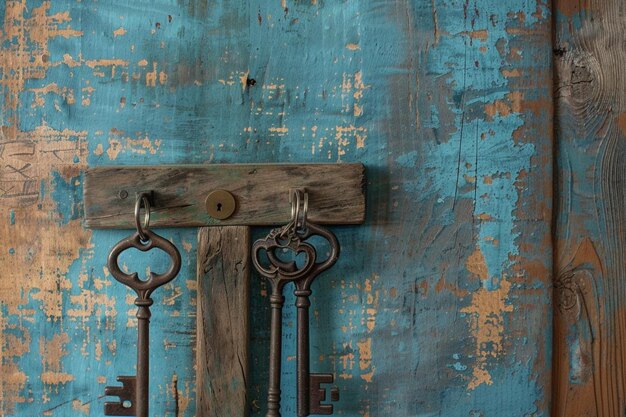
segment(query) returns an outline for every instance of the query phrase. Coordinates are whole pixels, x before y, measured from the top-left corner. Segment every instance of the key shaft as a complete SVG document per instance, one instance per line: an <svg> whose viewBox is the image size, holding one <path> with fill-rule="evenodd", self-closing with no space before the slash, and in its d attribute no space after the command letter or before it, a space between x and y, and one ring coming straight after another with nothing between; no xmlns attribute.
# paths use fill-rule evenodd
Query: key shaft
<svg viewBox="0 0 626 417"><path fill-rule="evenodd" d="M325 399L325 390L320 389L320 384L326 381L329 375L331 384L335 378L330 374L310 374L310 365L309 313L310 307L311 285L318 275L332 267L338 259L340 248L337 238L330 230L308 222L306 232L302 234L301 239L307 239L313 236L320 236L329 242L330 252L325 260L315 264L303 278L295 282L295 290L297 315L297 417L305 417L311 414L332 414L333 410L332 405L323 405L319 403ZM325 375L321 380L315 379L315 375Z"/></svg>
<svg viewBox="0 0 626 417"><path fill-rule="evenodd" d="M281 387L280 389L281 369L282 341L282 310L284 303L284 297L282 294L282 288L273 290L270 297L271 309L270 355L269 374L269 382L267 402L268 402L268 409L266 417L280 417Z"/></svg>
<svg viewBox="0 0 626 417"><path fill-rule="evenodd" d="M308 290L297 290L293 293L296 295L297 319L297 350L296 354L297 358L297 414L299 417L308 416L310 413L310 356L309 331L309 312L310 302L309 297L312 291Z"/></svg>
<svg viewBox="0 0 626 417"><path fill-rule="evenodd" d="M137 359L137 376L136 399L137 404L136 413L136 417L148 417L149 413L149 326L151 314L149 307L153 300L149 300L149 305L147 300L143 302L148 305L140 305L137 312L138 324ZM143 300L136 300L136 302Z"/></svg>

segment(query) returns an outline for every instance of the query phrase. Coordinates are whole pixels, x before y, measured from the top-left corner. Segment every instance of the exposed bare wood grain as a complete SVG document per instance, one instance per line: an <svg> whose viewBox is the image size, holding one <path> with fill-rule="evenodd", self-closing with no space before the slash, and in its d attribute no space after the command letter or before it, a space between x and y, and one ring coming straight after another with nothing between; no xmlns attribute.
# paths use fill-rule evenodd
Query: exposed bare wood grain
<svg viewBox="0 0 626 417"><path fill-rule="evenodd" d="M93 228L134 228L133 217L134 197L136 192L154 190L154 198L152 224L156 226L181 227L213 225L271 225L287 222L290 218L289 189L304 186L309 194L309 219L315 222L329 224L361 224L365 217L365 173L363 164L234 164L230 165L204 165L137 167L105 167L88 170L85 176L84 194L86 226ZM205 205L206 195L217 189L229 190L236 198L237 208L233 216L222 221L209 217ZM120 198L121 191L127 198Z"/></svg>
<svg viewBox="0 0 626 417"><path fill-rule="evenodd" d="M626 34L624 27L626 12L623 0L603 0L592 2L556 0L555 64L556 130L558 142L559 192L555 256L558 277L555 286L555 321L553 384L554 390L553 417L610 417L623 416L626 409L626 106Z"/></svg>
<svg viewBox="0 0 626 417"><path fill-rule="evenodd" d="M247 415L247 397L246 392L248 377L248 326L250 228L243 226L225 226L227 227L200 228L198 235L197 277L198 281L197 310L197 404L196 417L241 417Z"/></svg>

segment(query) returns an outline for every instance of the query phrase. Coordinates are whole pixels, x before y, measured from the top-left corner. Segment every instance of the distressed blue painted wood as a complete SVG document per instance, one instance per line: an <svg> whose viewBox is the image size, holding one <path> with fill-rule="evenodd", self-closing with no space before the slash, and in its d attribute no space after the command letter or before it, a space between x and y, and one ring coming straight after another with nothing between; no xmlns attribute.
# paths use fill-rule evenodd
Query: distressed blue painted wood
<svg viewBox="0 0 626 417"><path fill-rule="evenodd" d="M541 1L446 0L384 1L273 0L123 2L6 0L0 7L0 83L4 100L1 114L0 277L1 416L47 415L51 416L102 415L103 387L121 373L133 373L135 332L132 294L111 279L104 266L108 250L126 231L89 231L82 226L82 171L89 166L129 164L271 162L364 162L368 170L368 220L364 226L335 228L343 247L339 263L316 282L312 328L312 370L336 372L343 399L335 407L344 416L549 416L551 352L551 181L552 165L550 8ZM155 416L190 416L194 415L195 230L159 230L183 250L183 269L179 278L154 296L166 307L154 311L152 323L152 409ZM252 280L252 378L249 396L252 415L263 415L267 375L268 305L266 284ZM285 343L283 416L294 415L295 345ZM154 254L150 259L127 257L126 267L142 271L163 268L165 260ZM286 341L294 341L294 316L285 312Z"/></svg>

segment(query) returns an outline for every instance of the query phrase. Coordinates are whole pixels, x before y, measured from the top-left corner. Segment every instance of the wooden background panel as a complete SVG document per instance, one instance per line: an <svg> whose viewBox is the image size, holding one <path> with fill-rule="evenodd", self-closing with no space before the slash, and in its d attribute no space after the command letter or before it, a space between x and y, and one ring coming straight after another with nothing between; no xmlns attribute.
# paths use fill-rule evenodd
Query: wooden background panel
<svg viewBox="0 0 626 417"><path fill-rule="evenodd" d="M558 142L559 197L556 250L557 274L555 285L554 417L573 415L603 417L622 415L626 409L626 286L626 203L626 71L624 67L626 60L624 25L626 14L623 1L574 2L556 1L555 54L556 131Z"/></svg>
<svg viewBox="0 0 626 417"><path fill-rule="evenodd" d="M273 0L196 0L137 2L117 1L19 0L1 2L0 80L4 105L1 118L0 272L1 415L101 416L103 387L118 374L133 372L135 331L131 295L103 269L108 250L126 232L86 230L82 223L82 172L87 166L284 162L363 162L368 168L368 222L361 226L335 228L343 248L338 264L315 283L312 320L312 371L335 371L342 398L335 406L346 416L444 415L448 417L547 415L550 401L549 358L551 171L550 8L542 1L371 0L350 2ZM152 322L153 358L152 411L159 416L192 417L195 411L196 230L161 230L182 249L184 269L176 280L157 293ZM268 338L267 288L256 278L251 288L251 366L249 402L254 416L264 414ZM285 343L284 411L287 416L294 405L293 344ZM164 260L155 255L127 259L127 267L141 271L166 267ZM293 319L286 311L285 336L294 339Z"/></svg>

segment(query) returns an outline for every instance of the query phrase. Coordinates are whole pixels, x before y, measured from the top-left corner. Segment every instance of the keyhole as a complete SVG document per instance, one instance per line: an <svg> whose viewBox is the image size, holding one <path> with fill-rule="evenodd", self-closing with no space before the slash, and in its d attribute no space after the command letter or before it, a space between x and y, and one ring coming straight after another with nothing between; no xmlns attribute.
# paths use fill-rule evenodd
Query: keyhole
<svg viewBox="0 0 626 417"><path fill-rule="evenodd" d="M212 217L216 219L223 220L228 218L235 212L236 202L233 195L229 192L225 190L214 190L206 198L205 202L207 213Z"/></svg>

